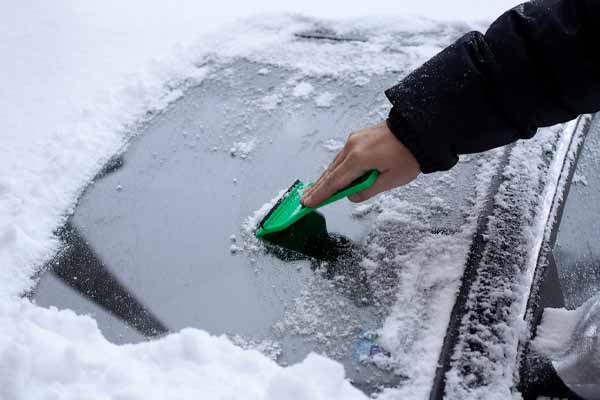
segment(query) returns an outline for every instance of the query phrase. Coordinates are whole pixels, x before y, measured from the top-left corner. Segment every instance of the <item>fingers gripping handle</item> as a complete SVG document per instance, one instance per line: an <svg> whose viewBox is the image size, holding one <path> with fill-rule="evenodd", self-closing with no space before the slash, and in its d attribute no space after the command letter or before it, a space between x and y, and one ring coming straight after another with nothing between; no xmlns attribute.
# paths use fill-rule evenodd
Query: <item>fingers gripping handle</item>
<svg viewBox="0 0 600 400"><path fill-rule="evenodd" d="M351 184L335 193L327 199L315 207L313 208L316 209L332 203L343 198L345 198L368 188L373 185L380 173L376 170L371 170L353 181Z"/></svg>

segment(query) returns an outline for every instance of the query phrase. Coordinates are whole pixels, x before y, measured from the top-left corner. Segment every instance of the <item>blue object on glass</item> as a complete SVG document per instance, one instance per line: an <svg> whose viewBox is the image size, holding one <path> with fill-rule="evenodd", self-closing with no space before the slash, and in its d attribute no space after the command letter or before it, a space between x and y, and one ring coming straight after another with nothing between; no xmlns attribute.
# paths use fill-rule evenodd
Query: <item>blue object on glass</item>
<svg viewBox="0 0 600 400"><path fill-rule="evenodd" d="M387 352L377 343L379 339L379 335L375 333L371 332L361 332L357 340L355 348L353 352L352 357L353 364L357 364L378 354L382 354L389 357L389 353Z"/></svg>

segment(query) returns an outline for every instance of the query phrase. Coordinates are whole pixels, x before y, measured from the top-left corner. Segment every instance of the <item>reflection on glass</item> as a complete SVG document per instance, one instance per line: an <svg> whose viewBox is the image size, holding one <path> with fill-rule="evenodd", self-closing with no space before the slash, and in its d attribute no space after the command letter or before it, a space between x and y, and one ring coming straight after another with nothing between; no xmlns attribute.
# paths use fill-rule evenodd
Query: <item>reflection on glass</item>
<svg viewBox="0 0 600 400"><path fill-rule="evenodd" d="M89 245L70 224L67 224L62 235L65 242L65 247L58 256L51 271L57 277L70 287L96 304L128 324L146 337L153 337L168 333L167 327L124 286L110 271Z"/></svg>

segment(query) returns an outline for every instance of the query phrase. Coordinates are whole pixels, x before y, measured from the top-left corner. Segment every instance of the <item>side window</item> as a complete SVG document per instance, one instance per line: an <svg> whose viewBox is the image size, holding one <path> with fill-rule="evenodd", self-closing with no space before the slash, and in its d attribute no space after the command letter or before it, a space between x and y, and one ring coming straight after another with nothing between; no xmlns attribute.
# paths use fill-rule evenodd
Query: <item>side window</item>
<svg viewBox="0 0 600 400"><path fill-rule="evenodd" d="M575 309L587 300L600 292L600 145L600 118L596 115L582 149L568 195L553 251L557 266L560 283L567 309Z"/></svg>

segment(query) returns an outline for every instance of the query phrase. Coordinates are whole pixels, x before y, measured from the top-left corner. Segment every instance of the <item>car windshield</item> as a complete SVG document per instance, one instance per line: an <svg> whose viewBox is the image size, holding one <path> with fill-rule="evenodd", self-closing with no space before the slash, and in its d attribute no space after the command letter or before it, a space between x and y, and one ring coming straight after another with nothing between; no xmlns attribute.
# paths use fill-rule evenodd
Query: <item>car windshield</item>
<svg viewBox="0 0 600 400"><path fill-rule="evenodd" d="M382 90L394 84L405 71L386 71L376 74L361 74L358 68L340 76L308 75L276 65L240 60L212 66L211 74L163 113L151 118L121 157L111 161L100 176L87 188L62 234L65 245L33 292L37 303L93 314L106 338L116 343L136 342L189 327L200 328L216 335L226 334L239 345L259 350L283 365L298 362L314 351L342 362L352 383L370 393L385 387L409 385L428 393L483 201L500 152L466 157L448 174L423 176L410 185L357 206L345 200L323 209L329 232L335 235L339 256L326 260L317 260L266 245L253 236L257 221L269 208L268 202L297 178L309 180L317 176L341 147L350 131L383 120L389 107ZM353 38L338 44L335 40L307 35L298 37L298 45L332 47L342 45L351 50ZM414 37L408 35L397 38L401 46L414 46Z"/></svg>

